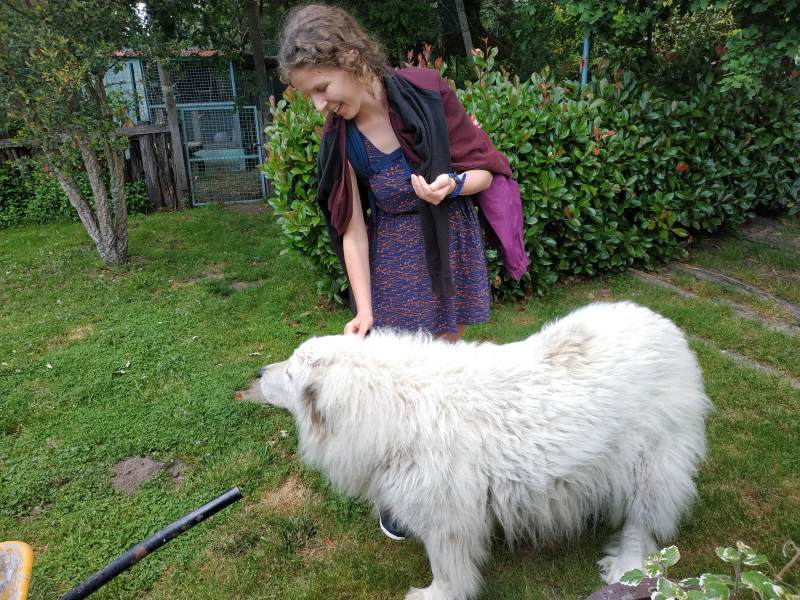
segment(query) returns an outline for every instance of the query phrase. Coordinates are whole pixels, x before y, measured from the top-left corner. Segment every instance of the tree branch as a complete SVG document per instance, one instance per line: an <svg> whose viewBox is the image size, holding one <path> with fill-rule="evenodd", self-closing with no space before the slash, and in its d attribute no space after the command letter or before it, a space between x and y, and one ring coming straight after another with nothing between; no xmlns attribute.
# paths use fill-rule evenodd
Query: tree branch
<svg viewBox="0 0 800 600"><path fill-rule="evenodd" d="M76 210L83 225L95 244L99 248L101 241L101 236L96 218L90 206L79 190L72 178L65 172L56 166L56 161L52 160L50 155L46 154L48 161L52 166L61 187L67 196L71 204Z"/></svg>

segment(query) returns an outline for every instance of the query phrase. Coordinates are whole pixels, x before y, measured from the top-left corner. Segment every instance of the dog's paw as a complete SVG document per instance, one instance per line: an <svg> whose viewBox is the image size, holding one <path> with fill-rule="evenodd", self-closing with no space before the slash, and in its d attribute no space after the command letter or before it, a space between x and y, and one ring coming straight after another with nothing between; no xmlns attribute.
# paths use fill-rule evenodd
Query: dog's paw
<svg viewBox="0 0 800 600"><path fill-rule="evenodd" d="M617 556L609 555L598 561L599 570L601 579L609 585L618 582L625 571L620 568Z"/></svg>
<svg viewBox="0 0 800 600"><path fill-rule="evenodd" d="M433 584L432 586L423 589L415 588L410 588L409 592L405 595L405 600L451 600L451 596L442 593L434 588Z"/></svg>

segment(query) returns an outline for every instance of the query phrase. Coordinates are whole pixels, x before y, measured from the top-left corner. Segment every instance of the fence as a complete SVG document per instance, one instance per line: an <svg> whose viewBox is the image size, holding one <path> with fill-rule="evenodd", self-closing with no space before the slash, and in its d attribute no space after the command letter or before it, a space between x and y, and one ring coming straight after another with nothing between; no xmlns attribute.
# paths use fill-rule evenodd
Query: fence
<svg viewBox="0 0 800 600"><path fill-rule="evenodd" d="M173 62L168 68L179 116L184 155L186 159L189 184L193 204L204 204L212 202L244 202L261 200L265 195L266 182L259 168L264 159L258 110L255 106L241 104L233 62L222 60L207 60L195 58ZM154 124L166 124L166 106L156 67L153 63L143 63L143 79L149 117Z"/></svg>
<svg viewBox="0 0 800 600"><path fill-rule="evenodd" d="M152 205L156 208L164 208L173 209L178 208L178 200L176 190L174 164L171 158L172 154L171 139L168 126L139 125L134 127L123 128L119 131L130 138L128 157L126 163L126 179L133 181L144 179L148 196Z"/></svg>
<svg viewBox="0 0 800 600"><path fill-rule="evenodd" d="M23 146L6 139L0 139L0 162L11 161L16 161L25 156L29 155L29 150Z"/></svg>
<svg viewBox="0 0 800 600"><path fill-rule="evenodd" d="M171 139L168 126L139 125L133 127L121 128L117 131L130 139L125 161L125 181L135 181L144 180L148 196L153 207L157 209L174 209L179 207L176 190L174 164L172 160ZM32 149L9 140L0 139L0 162L11 160L16 161L31 155Z"/></svg>

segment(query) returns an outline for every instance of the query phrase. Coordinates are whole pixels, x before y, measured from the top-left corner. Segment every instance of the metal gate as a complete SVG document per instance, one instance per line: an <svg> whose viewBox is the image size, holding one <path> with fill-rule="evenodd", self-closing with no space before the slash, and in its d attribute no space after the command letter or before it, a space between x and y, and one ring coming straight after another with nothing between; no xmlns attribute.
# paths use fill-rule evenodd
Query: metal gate
<svg viewBox="0 0 800 600"><path fill-rule="evenodd" d="M263 161L260 125L256 106L237 106L237 89L233 62L198 56L172 62L168 68L177 105L193 205L213 202L241 202L259 200L265 196L265 179L257 166ZM155 65L149 62L144 64L145 90L150 119L155 123L166 123L166 112L161 85Z"/></svg>
<svg viewBox="0 0 800 600"><path fill-rule="evenodd" d="M265 196L265 182L259 166L263 161L263 155L257 109L254 105L238 107L229 103L209 104L180 106L179 112L190 186L193 204L203 204L211 202L238 202L258 200Z"/></svg>

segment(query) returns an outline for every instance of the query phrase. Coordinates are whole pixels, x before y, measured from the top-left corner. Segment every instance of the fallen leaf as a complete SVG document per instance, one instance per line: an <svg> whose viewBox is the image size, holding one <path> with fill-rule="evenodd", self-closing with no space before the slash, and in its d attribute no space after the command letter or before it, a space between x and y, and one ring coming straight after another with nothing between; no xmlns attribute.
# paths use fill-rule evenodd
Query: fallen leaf
<svg viewBox="0 0 800 600"><path fill-rule="evenodd" d="M49 369L53 369L53 366L49 363L47 363L46 366Z"/></svg>
<svg viewBox="0 0 800 600"><path fill-rule="evenodd" d="M256 356L261 356L261 353L259 352L253 352L249 353L249 356L253 357Z"/></svg>

